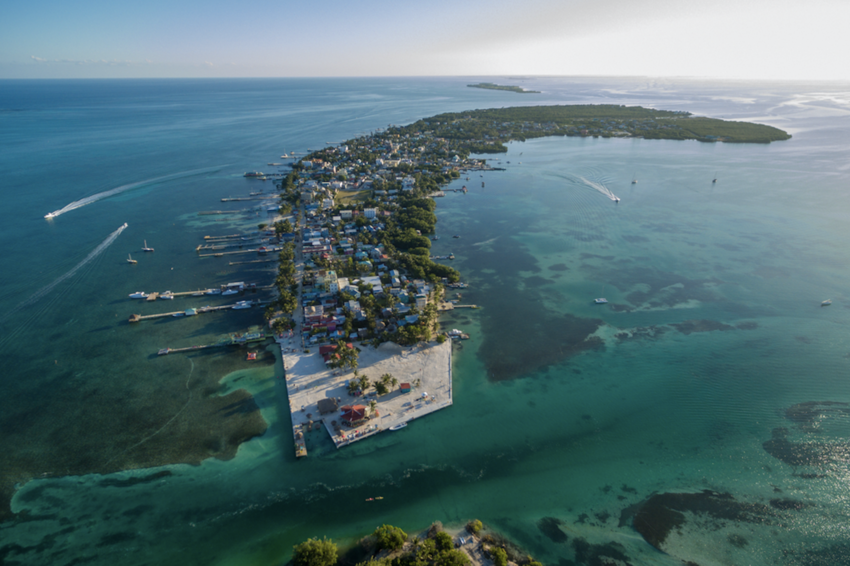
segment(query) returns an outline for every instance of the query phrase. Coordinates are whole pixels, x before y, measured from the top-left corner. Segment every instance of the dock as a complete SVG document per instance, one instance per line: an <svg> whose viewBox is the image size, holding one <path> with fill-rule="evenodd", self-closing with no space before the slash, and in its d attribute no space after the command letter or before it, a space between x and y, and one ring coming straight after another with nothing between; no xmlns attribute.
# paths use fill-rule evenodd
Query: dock
<svg viewBox="0 0 850 566"><path fill-rule="evenodd" d="M175 348L166 347L159 350L157 355L167 355L173 353L181 353L206 349L230 346L238 346L261 342L267 339L273 338L273 336L262 332L254 332L256 333L238 334L231 334L230 339L226 339L216 343L201 345L194 345L189 347Z"/></svg>
<svg viewBox="0 0 850 566"><path fill-rule="evenodd" d="M255 196L249 196L247 197L230 197L222 198L220 202L250 201L261 200L272 200L278 197L274 196L267 196L263 197Z"/></svg>
<svg viewBox="0 0 850 566"><path fill-rule="evenodd" d="M197 213L199 215L213 215L234 214L238 214L242 212L243 211L202 211Z"/></svg>
<svg viewBox="0 0 850 566"><path fill-rule="evenodd" d="M165 313L160 313L148 315L134 314L130 315L128 322L133 323L149 320L168 317L180 317L200 315L200 314L224 310L233 310L234 304L226 305L212 307L208 306L190 310L196 310L195 314L188 316L184 310ZM255 306L264 306L271 303L268 301L252 301L251 308Z"/></svg>
<svg viewBox="0 0 850 566"><path fill-rule="evenodd" d="M266 263L277 262L280 260L276 259L265 259L245 261L241 261L229 262L229 265L252 264L253 263Z"/></svg>
<svg viewBox="0 0 850 566"><path fill-rule="evenodd" d="M476 309L480 308L476 305L462 305L454 304L450 302L444 302L439 305L438 310L441 311L450 311L456 309L462 309L467 308L472 309Z"/></svg>
<svg viewBox="0 0 850 566"><path fill-rule="evenodd" d="M241 254L252 253L257 253L262 254L274 252L278 252L283 248L278 246L267 247L265 250L260 250L259 248L255 248L246 250L217 252L210 254L199 254L199 257L221 257L225 255Z"/></svg>
<svg viewBox="0 0 850 566"><path fill-rule="evenodd" d="M228 241L203 244L197 246L195 251L210 250L220 250L237 247L241 248L245 246L256 246L259 244L264 244L269 243L270 239L266 238L258 238L260 237L249 240L243 240L228 242Z"/></svg>

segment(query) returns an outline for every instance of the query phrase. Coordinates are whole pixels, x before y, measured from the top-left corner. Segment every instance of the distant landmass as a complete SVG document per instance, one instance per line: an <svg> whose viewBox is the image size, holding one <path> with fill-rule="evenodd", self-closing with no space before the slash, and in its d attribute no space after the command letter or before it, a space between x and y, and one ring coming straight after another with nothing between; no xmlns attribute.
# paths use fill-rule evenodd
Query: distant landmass
<svg viewBox="0 0 850 566"><path fill-rule="evenodd" d="M791 135L780 129L766 125L693 116L690 112L649 109L637 106L605 105L556 105L477 110L443 114L420 120L401 129L403 133L427 132L430 136L452 141L453 151L464 150L474 153L503 153L507 151L506 142L551 136L638 137L648 139L694 140L706 142L765 143L790 139Z"/></svg>
<svg viewBox="0 0 850 566"><path fill-rule="evenodd" d="M467 85L468 87L495 90L500 90L521 93L540 93L540 91L526 90L519 86L509 85L498 85L494 83L480 83L474 84Z"/></svg>

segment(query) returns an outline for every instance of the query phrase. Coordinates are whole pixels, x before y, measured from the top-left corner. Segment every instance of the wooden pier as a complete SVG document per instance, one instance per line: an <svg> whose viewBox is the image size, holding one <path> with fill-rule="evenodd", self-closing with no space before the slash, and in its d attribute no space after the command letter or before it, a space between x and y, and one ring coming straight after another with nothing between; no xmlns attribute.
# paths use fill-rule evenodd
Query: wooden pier
<svg viewBox="0 0 850 566"><path fill-rule="evenodd" d="M147 315L135 314L130 315L128 322L133 323L148 320L169 317L182 317L199 315L204 313L225 310L232 310L236 304L225 305L212 307L208 306L190 310L196 310L194 315L187 315L185 310ZM252 301L251 308L255 306L261 307L271 303L271 301Z"/></svg>
<svg viewBox="0 0 850 566"><path fill-rule="evenodd" d="M246 197L230 197L222 198L221 202L247 201L264 200L272 200L278 198L275 196L267 196L263 197L255 196L250 196Z"/></svg>
<svg viewBox="0 0 850 566"><path fill-rule="evenodd" d="M439 305L438 310L441 311L450 311L456 309L462 309L467 308L472 309L476 309L480 308L476 305L460 305L454 304L450 302L444 302Z"/></svg>
<svg viewBox="0 0 850 566"><path fill-rule="evenodd" d="M229 262L229 265L252 264L255 263L268 263L280 261L277 259L259 259L261 260L241 261Z"/></svg>
<svg viewBox="0 0 850 566"><path fill-rule="evenodd" d="M223 250L229 248L234 248L236 247L241 248L247 246L257 246L270 244L270 238L264 238L258 237L248 240L228 241L216 242L201 244L196 247L196 251L209 250Z"/></svg>
<svg viewBox="0 0 850 566"><path fill-rule="evenodd" d="M263 250L256 248L246 250L218 252L210 254L199 254L199 257L221 257L225 255L241 254L252 253L257 253L261 254L274 252L278 252L283 248L279 247L272 246L267 248Z"/></svg>
<svg viewBox="0 0 850 566"><path fill-rule="evenodd" d="M159 350L157 355L167 355L173 353L181 353L206 349L230 346L238 346L261 342L267 339L273 338L273 336L261 331L257 333L242 335L232 334L230 340L224 340L217 343L202 345L194 345L189 347L177 348L166 347Z"/></svg>

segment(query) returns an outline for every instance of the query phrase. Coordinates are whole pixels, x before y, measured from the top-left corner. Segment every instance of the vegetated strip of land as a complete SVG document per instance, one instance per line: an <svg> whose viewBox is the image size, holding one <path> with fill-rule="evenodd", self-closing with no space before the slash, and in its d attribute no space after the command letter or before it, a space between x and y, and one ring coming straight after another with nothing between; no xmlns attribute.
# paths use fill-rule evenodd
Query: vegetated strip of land
<svg viewBox="0 0 850 566"><path fill-rule="evenodd" d="M508 151L503 142L549 136L636 137L650 139L695 140L709 142L766 143L790 139L792 135L775 127L760 124L694 116L688 112L649 109L637 106L632 107L615 105L557 105L475 110L437 115L398 129L397 133L427 132L433 137L450 140L455 147L479 153L500 153Z"/></svg>
<svg viewBox="0 0 850 566"><path fill-rule="evenodd" d="M511 85L499 85L492 83L485 82L483 83L473 84L467 85L468 87L475 88L487 89L492 90L500 90L521 93L539 93L541 91L527 90L519 86Z"/></svg>

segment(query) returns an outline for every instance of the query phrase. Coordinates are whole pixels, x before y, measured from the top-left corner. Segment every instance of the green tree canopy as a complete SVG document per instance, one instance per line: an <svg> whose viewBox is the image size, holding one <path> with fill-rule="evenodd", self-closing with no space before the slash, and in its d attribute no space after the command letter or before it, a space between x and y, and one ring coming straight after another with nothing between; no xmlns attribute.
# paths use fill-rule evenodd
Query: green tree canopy
<svg viewBox="0 0 850 566"><path fill-rule="evenodd" d="M338 555L337 550L337 545L325 537L321 541L316 538L312 538L294 546L294 550L293 561L296 566L332 566L336 564Z"/></svg>
<svg viewBox="0 0 850 566"><path fill-rule="evenodd" d="M407 538L407 534L400 528L385 524L375 530L373 536L375 537L378 549L386 549L395 550L401 548L404 544Z"/></svg>

